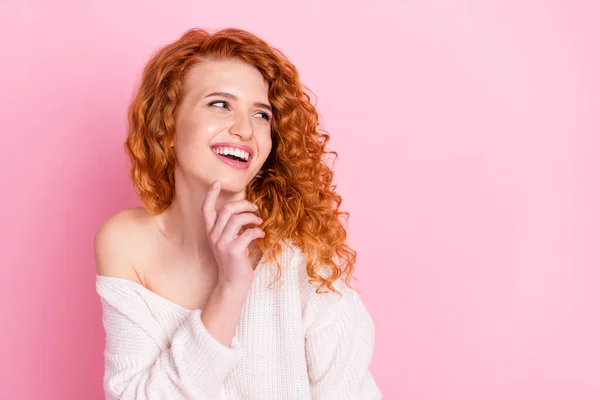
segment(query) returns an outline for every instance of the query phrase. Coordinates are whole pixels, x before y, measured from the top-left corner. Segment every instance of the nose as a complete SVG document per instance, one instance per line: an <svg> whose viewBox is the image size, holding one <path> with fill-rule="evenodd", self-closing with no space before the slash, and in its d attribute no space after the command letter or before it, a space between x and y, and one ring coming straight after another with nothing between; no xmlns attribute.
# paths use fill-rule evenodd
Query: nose
<svg viewBox="0 0 600 400"><path fill-rule="evenodd" d="M250 139L254 134L252 125L251 121L249 117L240 113L236 118L234 123L230 129L230 133L239 137L244 140Z"/></svg>

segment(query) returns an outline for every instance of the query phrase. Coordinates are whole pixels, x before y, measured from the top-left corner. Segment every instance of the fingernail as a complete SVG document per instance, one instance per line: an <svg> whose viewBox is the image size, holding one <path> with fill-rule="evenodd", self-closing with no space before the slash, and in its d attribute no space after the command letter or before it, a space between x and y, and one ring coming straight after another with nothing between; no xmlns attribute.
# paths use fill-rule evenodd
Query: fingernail
<svg viewBox="0 0 600 400"><path fill-rule="evenodd" d="M220 185L220 181L217 180L213 185L214 190L215 189L219 187Z"/></svg>

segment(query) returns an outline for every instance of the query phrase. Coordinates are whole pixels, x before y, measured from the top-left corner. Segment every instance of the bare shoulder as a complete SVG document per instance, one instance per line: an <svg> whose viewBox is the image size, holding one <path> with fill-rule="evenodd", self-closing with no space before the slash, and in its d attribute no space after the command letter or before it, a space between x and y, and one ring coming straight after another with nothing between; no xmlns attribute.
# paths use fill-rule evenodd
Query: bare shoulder
<svg viewBox="0 0 600 400"><path fill-rule="evenodd" d="M149 221L151 217L142 207L126 208L106 219L100 226L96 232L94 242L94 248L97 271L99 275L128 279L139 283L139 260L142 259L148 243L143 239L147 236Z"/></svg>

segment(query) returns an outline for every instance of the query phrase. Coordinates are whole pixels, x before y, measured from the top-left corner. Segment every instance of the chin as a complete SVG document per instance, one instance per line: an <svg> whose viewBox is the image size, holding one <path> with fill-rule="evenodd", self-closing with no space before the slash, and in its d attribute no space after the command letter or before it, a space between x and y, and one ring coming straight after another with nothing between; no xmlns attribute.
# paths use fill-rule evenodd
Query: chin
<svg viewBox="0 0 600 400"><path fill-rule="evenodd" d="M221 191L223 192L236 193L245 192L246 189L249 183L245 180L239 179L224 178L220 179L215 177L215 180L219 179L221 182Z"/></svg>

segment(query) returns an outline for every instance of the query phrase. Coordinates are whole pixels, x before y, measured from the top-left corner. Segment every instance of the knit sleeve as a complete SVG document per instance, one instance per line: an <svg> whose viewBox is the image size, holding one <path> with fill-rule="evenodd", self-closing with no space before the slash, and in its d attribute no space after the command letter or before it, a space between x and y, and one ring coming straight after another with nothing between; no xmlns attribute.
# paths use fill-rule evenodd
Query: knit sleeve
<svg viewBox="0 0 600 400"><path fill-rule="evenodd" d="M190 311L185 317L182 324L169 339L150 309L140 297L119 287L105 285L98 288L102 300L103 323L106 335L104 387L107 400L126 399L219 399L221 387L225 379L243 356L243 350L234 336L231 347L226 346L216 340L207 330L200 318L201 310Z"/></svg>
<svg viewBox="0 0 600 400"><path fill-rule="evenodd" d="M374 348L374 327L373 322L358 293L351 289L343 290L343 296L341 300L337 294L312 294L316 296L322 296L316 303L319 308L314 314L314 319L307 329L305 339L307 361L312 399L317 400L373 400L382 399L382 394L378 388L368 368L371 361Z"/></svg>

